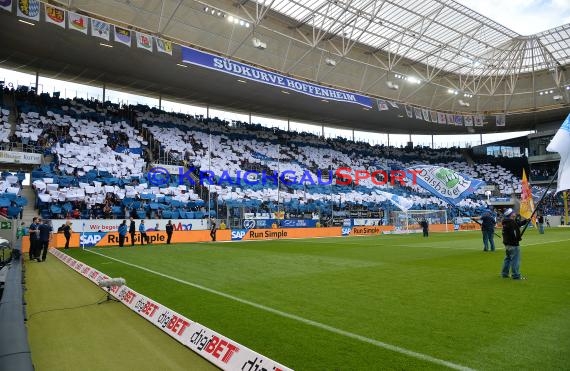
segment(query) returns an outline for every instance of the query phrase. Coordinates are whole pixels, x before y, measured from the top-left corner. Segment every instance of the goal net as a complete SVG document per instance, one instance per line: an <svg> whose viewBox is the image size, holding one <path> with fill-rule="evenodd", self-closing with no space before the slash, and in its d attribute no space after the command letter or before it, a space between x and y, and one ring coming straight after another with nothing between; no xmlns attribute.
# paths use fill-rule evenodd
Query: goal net
<svg viewBox="0 0 570 371"><path fill-rule="evenodd" d="M407 212L403 211L392 211L390 215L390 223L395 227L395 231L405 233L421 232L422 228L420 222L425 219L430 226L436 224L445 226L439 231L448 231L447 218L447 210L408 210Z"/></svg>

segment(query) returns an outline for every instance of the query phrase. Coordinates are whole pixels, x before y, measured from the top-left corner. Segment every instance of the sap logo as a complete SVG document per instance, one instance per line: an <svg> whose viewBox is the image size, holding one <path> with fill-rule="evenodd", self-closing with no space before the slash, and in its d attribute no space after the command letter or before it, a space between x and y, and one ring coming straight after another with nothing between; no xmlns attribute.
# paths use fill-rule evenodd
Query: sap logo
<svg viewBox="0 0 570 371"><path fill-rule="evenodd" d="M255 228L256 224L256 221L252 219L245 219L243 222L243 227L246 229L251 229Z"/></svg>
<svg viewBox="0 0 570 371"><path fill-rule="evenodd" d="M81 235L80 236L80 245L82 246L89 247L96 246L99 241L107 234L105 233L85 233Z"/></svg>
<svg viewBox="0 0 570 371"><path fill-rule="evenodd" d="M231 239L234 240L242 240L245 235L246 235L247 231L248 230L241 229L237 229L239 230L232 230L231 235Z"/></svg>
<svg viewBox="0 0 570 371"><path fill-rule="evenodd" d="M342 236L346 236L350 235L351 231L351 228L345 227L343 227L342 230Z"/></svg>

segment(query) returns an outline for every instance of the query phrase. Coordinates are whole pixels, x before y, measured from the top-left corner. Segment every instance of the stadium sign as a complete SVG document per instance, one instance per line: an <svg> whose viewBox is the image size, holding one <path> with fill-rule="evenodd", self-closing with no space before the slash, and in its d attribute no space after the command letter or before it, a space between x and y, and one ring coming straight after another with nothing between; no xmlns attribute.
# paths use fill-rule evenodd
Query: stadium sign
<svg viewBox="0 0 570 371"><path fill-rule="evenodd" d="M33 164L42 164L42 155L35 153L18 152L12 151L0 151L0 162L5 163L10 163Z"/></svg>
<svg viewBox="0 0 570 371"><path fill-rule="evenodd" d="M71 222L73 223L72 228L74 232L116 232L123 219L72 219ZM208 219L174 219L172 223L175 231L204 230L208 229ZM166 225L168 221L167 219L144 219L145 221L146 231L155 231L158 224L158 230L165 231ZM65 224L67 220L52 220L52 227L55 232L60 227ZM138 232L138 226L140 222L140 219L135 219ZM127 219L127 225L130 223Z"/></svg>
<svg viewBox="0 0 570 371"><path fill-rule="evenodd" d="M183 62L188 63L229 74L242 78L252 80L258 82L275 86L322 99L333 100L349 103L355 103L370 108L372 107L372 99L365 96L310 83L266 70L248 65L215 55L187 47L182 47L182 56Z"/></svg>

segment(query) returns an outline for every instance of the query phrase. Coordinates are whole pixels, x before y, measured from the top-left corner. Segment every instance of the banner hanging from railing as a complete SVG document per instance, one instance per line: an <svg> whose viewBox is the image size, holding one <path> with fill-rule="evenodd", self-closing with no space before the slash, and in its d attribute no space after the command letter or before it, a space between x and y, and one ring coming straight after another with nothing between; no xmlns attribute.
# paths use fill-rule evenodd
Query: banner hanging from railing
<svg viewBox="0 0 570 371"><path fill-rule="evenodd" d="M182 58L183 62L188 63L237 76L246 79L275 86L322 99L333 100L349 103L355 103L369 108L373 107L371 98L357 94L310 83L289 77L245 64L212 54L186 47L182 47Z"/></svg>

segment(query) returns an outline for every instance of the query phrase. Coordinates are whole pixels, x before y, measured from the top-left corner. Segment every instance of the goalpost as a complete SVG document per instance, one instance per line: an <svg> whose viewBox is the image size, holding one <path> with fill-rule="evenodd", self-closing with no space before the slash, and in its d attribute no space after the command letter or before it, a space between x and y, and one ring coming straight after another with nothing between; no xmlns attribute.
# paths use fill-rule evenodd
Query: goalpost
<svg viewBox="0 0 570 371"><path fill-rule="evenodd" d="M419 223L424 219L431 225L436 224L441 224L445 225L445 231L449 232L448 225L447 210L409 210L407 211L392 211L390 214L390 222L395 228L395 230L405 233L410 233L423 230Z"/></svg>

